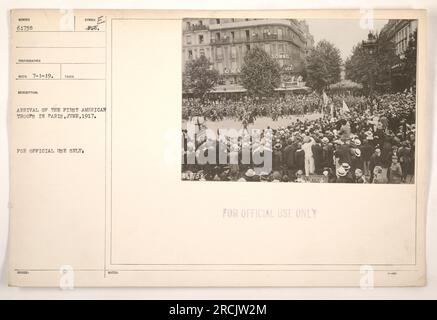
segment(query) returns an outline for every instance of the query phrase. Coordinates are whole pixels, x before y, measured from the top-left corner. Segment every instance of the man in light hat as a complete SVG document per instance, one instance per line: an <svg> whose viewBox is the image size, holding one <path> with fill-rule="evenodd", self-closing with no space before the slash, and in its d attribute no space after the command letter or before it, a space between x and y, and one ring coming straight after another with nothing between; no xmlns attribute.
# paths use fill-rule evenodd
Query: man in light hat
<svg viewBox="0 0 437 320"><path fill-rule="evenodd" d="M361 156L361 150L357 148L355 148L351 159L351 164L352 172L356 172L355 171L357 168L362 170L363 172L364 168L364 161Z"/></svg>
<svg viewBox="0 0 437 320"><path fill-rule="evenodd" d="M350 183L352 182L348 176L347 178L347 172L343 166L341 166L336 170L337 178L336 183Z"/></svg>
<svg viewBox="0 0 437 320"><path fill-rule="evenodd" d="M332 144L330 143L329 138L325 137L322 140L322 163L323 167L327 167L332 168L334 167L334 148Z"/></svg>
<svg viewBox="0 0 437 320"><path fill-rule="evenodd" d="M344 168L346 172L346 177L344 177L351 181L352 183L353 179L353 172L351 170L351 166L347 163L342 163L341 166L342 167Z"/></svg>
<svg viewBox="0 0 437 320"><path fill-rule="evenodd" d="M371 156L369 164L369 167L371 174L370 180L373 181L374 179L374 172L375 167L380 167L382 171L383 160L381 154L381 149L377 148L376 147L374 154Z"/></svg>
<svg viewBox="0 0 437 320"><path fill-rule="evenodd" d="M274 171L282 170L283 158L282 148L282 144L278 142L274 146L274 150L272 156L273 156L272 161L272 166Z"/></svg>
<svg viewBox="0 0 437 320"><path fill-rule="evenodd" d="M258 176L257 176L255 171L251 168L247 170L244 177L247 180L245 181L252 182L259 181Z"/></svg>
<svg viewBox="0 0 437 320"><path fill-rule="evenodd" d="M305 174L307 177L311 174L313 174L315 169L314 160L312 149L312 145L313 146L315 142L313 138L309 136L305 137L304 142L302 145L302 149L304 152L305 158L304 156L305 166Z"/></svg>

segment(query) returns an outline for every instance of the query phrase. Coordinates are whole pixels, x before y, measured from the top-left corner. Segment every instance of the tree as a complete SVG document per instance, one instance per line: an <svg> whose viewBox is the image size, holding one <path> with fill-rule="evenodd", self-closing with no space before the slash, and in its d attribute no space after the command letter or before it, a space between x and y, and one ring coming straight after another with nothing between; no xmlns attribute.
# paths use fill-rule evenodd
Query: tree
<svg viewBox="0 0 437 320"><path fill-rule="evenodd" d="M391 70L392 66L399 62L399 58L396 56L394 43L388 39L387 33L384 33L375 35L376 41L376 45L372 52L365 48L362 42L357 44L353 49L352 54L346 61L345 65L346 77L347 78L363 85L365 91L369 91L373 89L371 84L375 84L375 90L384 91L391 88Z"/></svg>
<svg viewBox="0 0 437 320"><path fill-rule="evenodd" d="M242 84L246 89L249 95L259 97L271 96L274 92L275 88L279 87L280 83L280 66L269 54L259 47L255 47L247 52L244 58L243 65L241 69L241 80Z"/></svg>
<svg viewBox="0 0 437 320"><path fill-rule="evenodd" d="M185 68L183 75L183 91L192 93L196 97L203 99L207 93L211 91L215 87L219 80L219 75L218 71L212 68L212 63L203 55L198 58L187 62Z"/></svg>
<svg viewBox="0 0 437 320"><path fill-rule="evenodd" d="M306 70L307 78L306 83L311 87L319 91L321 91L331 84L340 81L341 66L342 62L339 49L329 42L325 40L321 40L309 53L306 60Z"/></svg>
<svg viewBox="0 0 437 320"><path fill-rule="evenodd" d="M362 43L360 43L353 47L352 56L348 57L345 63L345 68L346 78L355 82L362 84L365 90L369 92L371 79L371 75L375 76L377 71L376 66L373 60L373 56L370 55L363 46Z"/></svg>

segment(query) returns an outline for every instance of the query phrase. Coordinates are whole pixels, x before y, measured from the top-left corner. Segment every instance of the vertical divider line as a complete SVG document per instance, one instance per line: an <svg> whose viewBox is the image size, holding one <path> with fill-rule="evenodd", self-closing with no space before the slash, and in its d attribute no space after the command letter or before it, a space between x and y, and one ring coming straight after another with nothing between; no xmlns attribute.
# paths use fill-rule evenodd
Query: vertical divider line
<svg viewBox="0 0 437 320"><path fill-rule="evenodd" d="M107 18L105 15L105 100L105 112L104 141L105 144L104 149L104 159L105 163L104 168L104 222L104 278L106 278L106 272L107 266L106 262L107 250L106 244L107 240L107 110L107 72L108 74L107 65Z"/></svg>

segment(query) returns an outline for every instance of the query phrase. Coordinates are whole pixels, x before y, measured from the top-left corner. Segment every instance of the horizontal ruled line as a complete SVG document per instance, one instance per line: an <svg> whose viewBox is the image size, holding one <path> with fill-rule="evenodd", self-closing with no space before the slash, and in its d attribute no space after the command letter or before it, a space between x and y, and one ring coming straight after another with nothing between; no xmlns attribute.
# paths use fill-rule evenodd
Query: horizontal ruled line
<svg viewBox="0 0 437 320"><path fill-rule="evenodd" d="M87 79L83 78L79 78L71 79L67 78L57 79L29 79L21 78L17 78L14 80L18 80L22 81L26 80L31 81L48 81L65 80L69 80L67 81L76 80L92 80L90 81L99 80L107 80L104 78L91 78Z"/></svg>
<svg viewBox="0 0 437 320"><path fill-rule="evenodd" d="M103 49L107 47L103 46L16 46L17 49L52 49L50 48L59 49Z"/></svg>
<svg viewBox="0 0 437 320"><path fill-rule="evenodd" d="M16 64L105 64L105 62L16 62Z"/></svg>
<svg viewBox="0 0 437 320"><path fill-rule="evenodd" d="M34 32L70 32L68 33L74 32L78 32L95 33L105 33L105 31L95 31L77 30L46 30L48 31L40 30L26 31L22 31L16 30L15 32L29 33Z"/></svg>
<svg viewBox="0 0 437 320"><path fill-rule="evenodd" d="M343 272L356 272L360 269L105 269L76 269L73 271L81 271L83 272L90 271L129 272L173 272L177 271L188 272L198 271L203 272L245 272L249 271L256 272ZM59 269L16 269L13 271L20 272L59 272ZM416 272L420 270L416 269L379 269L381 270L376 269L375 272L391 272L395 271L400 272Z"/></svg>

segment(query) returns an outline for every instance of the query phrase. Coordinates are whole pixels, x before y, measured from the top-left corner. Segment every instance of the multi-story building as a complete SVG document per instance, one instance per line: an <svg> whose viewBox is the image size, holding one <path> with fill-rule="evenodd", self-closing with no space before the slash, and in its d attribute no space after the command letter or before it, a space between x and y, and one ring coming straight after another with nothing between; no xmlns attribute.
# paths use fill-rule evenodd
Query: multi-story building
<svg viewBox="0 0 437 320"><path fill-rule="evenodd" d="M306 43L305 50L305 54L308 54L309 51L314 48L315 43L313 35L310 33L308 24L307 24L305 20L301 20L300 22L299 20L300 27L305 37Z"/></svg>
<svg viewBox="0 0 437 320"><path fill-rule="evenodd" d="M302 70L305 54L309 46L313 46L314 40L310 34L306 23L292 19L228 19L185 19L183 38L183 60L184 64L189 60L204 55L212 62L213 66L225 79L228 84L236 83L243 64L244 57L248 50L255 47L261 47L275 59L282 68L293 71L297 74Z"/></svg>
<svg viewBox="0 0 437 320"><path fill-rule="evenodd" d="M395 51L396 53L402 60L405 56L405 52L408 47L410 38L415 31L417 30L418 22L417 20L411 20L403 19L401 20L389 20L387 24L382 28L381 33L385 35L388 40L393 42L395 46ZM393 89L398 90L403 90L406 86L406 80L404 75L402 71L402 63L393 62L393 64L391 67L391 85Z"/></svg>
<svg viewBox="0 0 437 320"><path fill-rule="evenodd" d="M404 19L402 20L389 20L387 24L382 28L381 33L386 33L388 40L394 42L396 51L396 54L402 58L408 46L409 41L411 36L417 29L417 20L410 20Z"/></svg>
<svg viewBox="0 0 437 320"><path fill-rule="evenodd" d="M195 59L203 55L211 61L211 46L209 26L210 19L184 19L183 36L182 43L183 41L182 58L183 64L190 60Z"/></svg>

